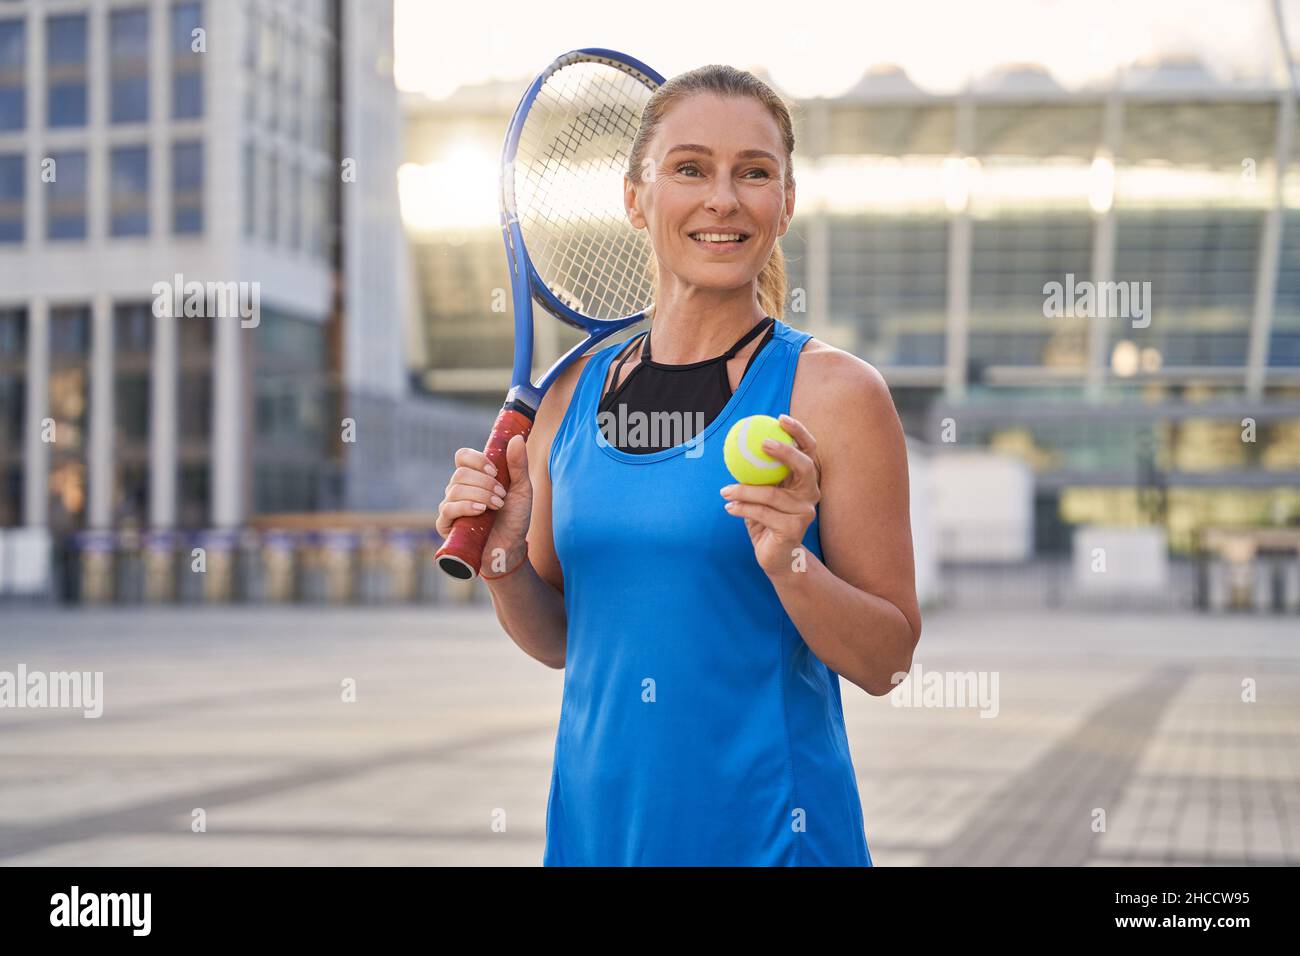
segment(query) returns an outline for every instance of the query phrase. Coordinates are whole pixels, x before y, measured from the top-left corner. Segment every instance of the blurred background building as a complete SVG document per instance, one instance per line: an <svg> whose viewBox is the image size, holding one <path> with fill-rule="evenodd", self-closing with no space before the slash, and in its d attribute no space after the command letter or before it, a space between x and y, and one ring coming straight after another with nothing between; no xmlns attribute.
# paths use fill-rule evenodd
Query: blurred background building
<svg viewBox="0 0 1300 956"><path fill-rule="evenodd" d="M1195 59L1173 56L1133 65L1107 83L1067 91L1042 65L1016 64L994 70L953 95L928 94L897 67L874 67L841 97L795 100L798 209L783 243L791 278L786 321L875 364L889 383L917 457L941 459L930 471L931 499L912 502L933 511L934 550L952 594L971 564L1006 568L1020 591L1044 593L1075 580L1074 530L1081 527L1154 528L1173 563L1149 594L1191 603L1206 585L1186 558L1202 552L1202 531L1219 526L1291 527L1300 522L1300 180L1296 173L1293 90L1266 83L1221 80ZM493 405L512 355L510 316L486 310L493 288L508 287L491 207L473 203L520 84L488 83L462 89L442 101L411 97L401 199L419 280L425 388ZM1047 286L1074 282L1150 283L1150 317L1047 317ZM1291 609L1300 598L1292 537L1285 537L1278 589ZM557 323L542 340L546 365L578 339ZM985 484L970 479L989 457L1001 461ZM434 188L449 179L467 187L453 196ZM1113 542L1112 559L1129 547L1123 534ZM971 594L990 592L984 572Z"/></svg>
<svg viewBox="0 0 1300 956"><path fill-rule="evenodd" d="M394 81L392 4L349 0L121 3L9 1L0 10L0 525L49 530L54 544L113 541L111 532L240 528L260 513L399 507L405 490L426 508L441 497L418 468L449 455L434 438L441 420L462 421L458 411L409 397L402 344L403 244L395 189L402 123ZM260 313L216 312L157 314L155 284L244 285Z"/></svg>
<svg viewBox="0 0 1300 956"><path fill-rule="evenodd" d="M464 84L440 98L396 90L393 4L360 0L0 0L0 528L0 583L48 537L73 580L79 552L131 547L176 550L175 531L230 550L236 529L421 528L424 542L458 445L480 445L508 382L513 347L506 272L495 208L500 140L528 74ZM914 532L928 596L997 595L984 578L991 567L1034 599L1087 591L1095 548L1111 557L1109 576L1176 603L1300 605L1300 188L1294 83L1284 69L1228 76L1192 55L1169 55L1126 63L1103 79L1064 86L1048 65L1000 65L945 93L927 90L899 66L863 63L861 79L837 96L786 96L796 118L798 211L783 244L790 270L786 321L877 365L889 382L912 444ZM182 282L255 283L261 300L255 328L231 318L155 316L155 286ZM1050 283L1150 283L1144 318L1047 316ZM1288 64L1279 6L1253 3L1261 55ZM538 323L539 372L578 339L566 325ZM1237 571L1213 571L1204 556L1232 554Z"/></svg>

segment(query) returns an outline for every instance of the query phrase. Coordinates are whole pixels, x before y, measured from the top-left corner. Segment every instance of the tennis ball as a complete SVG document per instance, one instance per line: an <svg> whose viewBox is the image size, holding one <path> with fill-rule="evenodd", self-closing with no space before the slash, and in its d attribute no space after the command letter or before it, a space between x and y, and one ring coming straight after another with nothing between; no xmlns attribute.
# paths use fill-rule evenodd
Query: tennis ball
<svg viewBox="0 0 1300 956"><path fill-rule="evenodd" d="M754 485L779 484L791 470L787 465L773 458L763 451L762 442L769 438L793 446L794 440L780 425L777 418L761 414L746 417L735 423L726 436L723 453L726 466L734 478L740 483Z"/></svg>

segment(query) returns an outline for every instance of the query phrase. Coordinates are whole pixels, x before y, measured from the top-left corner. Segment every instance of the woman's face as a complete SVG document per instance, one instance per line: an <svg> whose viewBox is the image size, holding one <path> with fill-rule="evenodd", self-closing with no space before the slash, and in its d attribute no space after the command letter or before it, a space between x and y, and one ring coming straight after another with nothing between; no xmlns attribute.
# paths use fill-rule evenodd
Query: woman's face
<svg viewBox="0 0 1300 956"><path fill-rule="evenodd" d="M647 148L639 185L625 179L625 204L632 225L647 228L661 268L688 286L724 290L750 285L767 262L778 236L785 234L794 208L794 186L786 183L780 127L762 104L750 97L724 97L703 92L677 102L667 111ZM742 241L708 242L695 236L742 234Z"/></svg>

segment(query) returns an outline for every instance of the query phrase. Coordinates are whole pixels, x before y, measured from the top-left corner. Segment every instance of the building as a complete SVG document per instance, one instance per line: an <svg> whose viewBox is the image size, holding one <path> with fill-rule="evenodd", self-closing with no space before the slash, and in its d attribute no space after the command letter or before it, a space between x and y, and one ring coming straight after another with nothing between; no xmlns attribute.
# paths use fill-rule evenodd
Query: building
<svg viewBox="0 0 1300 956"><path fill-rule="evenodd" d="M0 526L47 527L57 537L84 530L234 528L258 513L364 506L396 509L443 487L411 480L411 462L445 457L440 423L454 414L409 398L403 348L403 253L396 193L402 122L392 75L392 4L353 0L139 0L135 2L10 0L0 4Z"/></svg>
<svg viewBox="0 0 1300 956"><path fill-rule="evenodd" d="M1214 523L1285 524L1300 521L1300 184L1292 89L1222 82L1195 61L1174 58L1132 67L1101 88L1064 90L1041 65L1015 64L978 79L957 95L928 94L895 67L874 68L841 97L790 101L796 118L798 209L784 243L791 288L786 320L874 363L888 379L908 433L940 454L952 447L991 449L1022 458L1033 471L1036 553L1067 553L1072 526L1089 523L1162 523L1174 552L1194 549L1197 530ZM494 205L439 198L423 181L454 176L465 194L492 188L475 169L492 166L522 81L463 89L443 101L409 100L402 208L415 258L423 317L426 388L491 405L509 380L511 319L488 308L493 288L508 287ZM542 321L541 368L577 339L569 329ZM1079 291L1090 283L1115 310L1084 313Z"/></svg>

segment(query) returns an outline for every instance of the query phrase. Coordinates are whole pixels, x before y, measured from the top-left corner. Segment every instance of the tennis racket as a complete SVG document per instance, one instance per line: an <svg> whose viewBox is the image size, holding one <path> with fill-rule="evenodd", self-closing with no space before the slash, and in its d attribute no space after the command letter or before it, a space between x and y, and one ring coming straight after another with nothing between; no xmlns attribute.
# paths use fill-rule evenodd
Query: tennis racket
<svg viewBox="0 0 1300 956"><path fill-rule="evenodd" d="M537 76L517 106L503 145L500 181L500 219L512 287L515 345L511 384L483 452L497 469L497 480L509 490L506 445L515 434L528 436L544 393L565 369L603 339L643 319L652 303L651 248L648 235L630 225L623 204L623 176L644 106L664 78L641 62L609 49L585 48L559 56ZM441 569L464 581L477 576L496 511L458 517L436 556ZM587 333L587 337L563 354L535 385L532 381L534 299L555 318Z"/></svg>

